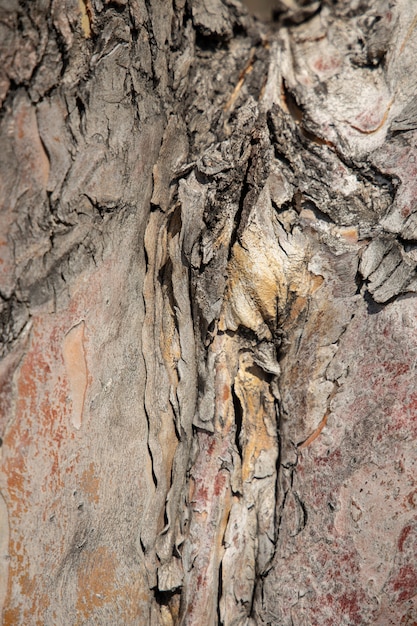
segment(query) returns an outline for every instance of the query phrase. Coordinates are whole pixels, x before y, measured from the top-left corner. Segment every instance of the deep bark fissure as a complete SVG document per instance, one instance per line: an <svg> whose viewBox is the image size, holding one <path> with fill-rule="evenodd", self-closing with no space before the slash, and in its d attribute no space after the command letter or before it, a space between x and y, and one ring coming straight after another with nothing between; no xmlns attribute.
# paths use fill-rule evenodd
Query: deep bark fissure
<svg viewBox="0 0 417 626"><path fill-rule="evenodd" d="M233 385L230 391L232 391L233 403L235 418L236 429L235 432L235 445L241 459L242 459L242 446L240 440L241 433L243 421L243 416L242 407L239 399L235 392Z"/></svg>

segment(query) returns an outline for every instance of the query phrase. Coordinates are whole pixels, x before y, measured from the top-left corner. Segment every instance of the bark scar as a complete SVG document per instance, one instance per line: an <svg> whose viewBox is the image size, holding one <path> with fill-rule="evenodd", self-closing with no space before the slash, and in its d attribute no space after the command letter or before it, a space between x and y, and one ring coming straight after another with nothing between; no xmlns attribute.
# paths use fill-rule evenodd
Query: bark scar
<svg viewBox="0 0 417 626"><path fill-rule="evenodd" d="M64 338L62 350L65 367L67 374L72 402L72 416L71 420L74 427L78 430L81 426L86 391L88 379L88 372L85 354L84 341L85 323L83 320L70 329Z"/></svg>

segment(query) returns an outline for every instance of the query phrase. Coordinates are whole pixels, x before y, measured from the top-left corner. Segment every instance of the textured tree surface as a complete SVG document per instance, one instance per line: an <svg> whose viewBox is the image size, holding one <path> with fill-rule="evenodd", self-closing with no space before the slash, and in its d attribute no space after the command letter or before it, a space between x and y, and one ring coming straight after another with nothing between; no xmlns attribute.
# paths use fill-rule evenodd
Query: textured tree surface
<svg viewBox="0 0 417 626"><path fill-rule="evenodd" d="M4 625L201 626L415 625L417 621L417 242L417 6L413 0L276 0L273 22L259 22L236 0L0 0L0 209L1 434L0 515L0 599Z"/></svg>

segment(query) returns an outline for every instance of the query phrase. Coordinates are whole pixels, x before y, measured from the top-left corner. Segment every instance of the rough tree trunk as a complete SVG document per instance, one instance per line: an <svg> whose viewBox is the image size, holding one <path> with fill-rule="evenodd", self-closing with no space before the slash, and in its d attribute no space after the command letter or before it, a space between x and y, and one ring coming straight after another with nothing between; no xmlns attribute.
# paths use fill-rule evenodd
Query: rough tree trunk
<svg viewBox="0 0 417 626"><path fill-rule="evenodd" d="M0 157L1 171L0 294L3 349L1 362L0 593L4 625L172 625L411 625L417 623L417 412L416 141L417 20L414 0L283 0L275 3L277 23L267 26L251 18L236 0L0 0Z"/></svg>

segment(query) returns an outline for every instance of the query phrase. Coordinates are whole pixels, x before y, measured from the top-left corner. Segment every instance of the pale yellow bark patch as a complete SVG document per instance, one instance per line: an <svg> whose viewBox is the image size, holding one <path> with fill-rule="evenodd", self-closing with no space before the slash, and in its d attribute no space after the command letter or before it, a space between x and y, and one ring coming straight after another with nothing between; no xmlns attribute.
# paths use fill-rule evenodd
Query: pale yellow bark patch
<svg viewBox="0 0 417 626"><path fill-rule="evenodd" d="M81 25L85 38L90 38L91 36L91 25L86 3L82 0L78 0L78 3L81 14Z"/></svg>

